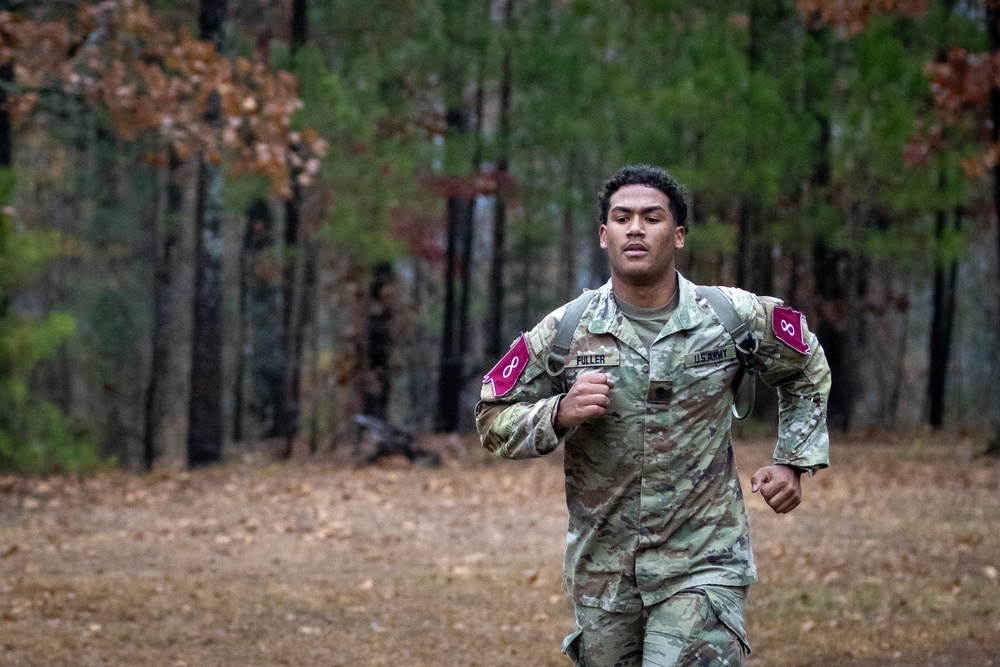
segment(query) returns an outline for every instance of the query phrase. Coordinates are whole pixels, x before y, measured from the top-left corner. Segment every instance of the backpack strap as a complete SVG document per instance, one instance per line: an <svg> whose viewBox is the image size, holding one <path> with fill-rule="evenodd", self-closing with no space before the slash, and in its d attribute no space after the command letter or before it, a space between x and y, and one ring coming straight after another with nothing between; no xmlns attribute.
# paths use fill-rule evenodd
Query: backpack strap
<svg viewBox="0 0 1000 667"><path fill-rule="evenodd" d="M573 337L583 313L594 297L596 290L585 290L582 294L566 305L563 316L560 321L548 355L545 362L545 369L550 376L555 377L561 374L565 368L566 358L572 343Z"/></svg>
<svg viewBox="0 0 1000 667"><path fill-rule="evenodd" d="M732 302L717 286L699 286L699 292L705 297L734 342L737 356L740 362L740 368L734 381L733 392L734 396L733 415L738 420L745 420L752 411L755 399L755 390L756 384L751 377L749 404L741 416L736 406L736 400L745 374L756 375L758 371L756 367L756 353L759 346L759 340L748 328L737 312Z"/></svg>

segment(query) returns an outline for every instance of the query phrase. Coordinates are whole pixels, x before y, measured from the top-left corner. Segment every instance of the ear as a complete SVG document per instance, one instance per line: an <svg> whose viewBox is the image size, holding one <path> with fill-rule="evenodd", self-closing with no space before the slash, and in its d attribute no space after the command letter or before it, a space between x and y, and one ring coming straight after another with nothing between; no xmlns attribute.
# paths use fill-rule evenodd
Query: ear
<svg viewBox="0 0 1000 667"><path fill-rule="evenodd" d="M679 249L684 247L685 243L686 234L686 230L684 227L678 226L676 230L675 244L675 248Z"/></svg>
<svg viewBox="0 0 1000 667"><path fill-rule="evenodd" d="M600 247L606 250L608 247L606 235L607 234L606 229L606 225L602 224L599 229L599 233Z"/></svg>

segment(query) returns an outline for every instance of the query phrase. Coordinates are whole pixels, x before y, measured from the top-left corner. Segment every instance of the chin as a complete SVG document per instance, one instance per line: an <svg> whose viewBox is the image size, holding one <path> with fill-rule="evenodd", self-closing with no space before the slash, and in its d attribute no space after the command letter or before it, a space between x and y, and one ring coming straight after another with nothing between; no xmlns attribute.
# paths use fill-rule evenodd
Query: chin
<svg viewBox="0 0 1000 667"><path fill-rule="evenodd" d="M663 277L663 273L638 272L622 271L617 274L618 279L630 285L638 287L645 287L659 283Z"/></svg>

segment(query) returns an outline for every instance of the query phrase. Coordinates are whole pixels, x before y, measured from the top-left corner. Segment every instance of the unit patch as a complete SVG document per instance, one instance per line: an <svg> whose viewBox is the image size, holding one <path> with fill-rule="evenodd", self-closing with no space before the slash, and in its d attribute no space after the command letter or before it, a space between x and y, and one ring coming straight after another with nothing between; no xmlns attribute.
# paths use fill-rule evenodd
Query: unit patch
<svg viewBox="0 0 1000 667"><path fill-rule="evenodd" d="M529 358L529 350L526 338L522 333L504 357L495 365L491 371L484 376L483 383L491 383L494 396L501 397L510 391L526 368Z"/></svg>
<svg viewBox="0 0 1000 667"><path fill-rule="evenodd" d="M782 342L801 354L810 355L810 347L806 342L804 336L803 316L800 312L789 307L779 306L773 309L772 323L775 336Z"/></svg>
<svg viewBox="0 0 1000 667"><path fill-rule="evenodd" d="M694 353L685 355L685 367L687 368L704 364L733 360L736 359L736 354L735 345L729 345L724 347L715 349L701 351Z"/></svg>

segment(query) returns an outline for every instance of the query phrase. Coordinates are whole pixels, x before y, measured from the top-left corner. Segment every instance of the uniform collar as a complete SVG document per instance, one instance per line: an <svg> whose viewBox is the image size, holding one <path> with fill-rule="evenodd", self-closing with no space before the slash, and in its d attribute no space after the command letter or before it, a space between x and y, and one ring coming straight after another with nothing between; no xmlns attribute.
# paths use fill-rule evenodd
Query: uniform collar
<svg viewBox="0 0 1000 667"><path fill-rule="evenodd" d="M660 336L668 335L675 332L693 329L702 322L702 313L697 302L696 286L677 272L677 279L679 294L679 302Z"/></svg>
<svg viewBox="0 0 1000 667"><path fill-rule="evenodd" d="M598 289L599 295L594 313L588 324L588 332L596 334L610 333L637 351L645 350L630 322L615 302L611 280ZM702 320L702 315L697 303L695 286L678 272L677 279L679 294L679 303L659 335L658 339L676 332L695 328Z"/></svg>

